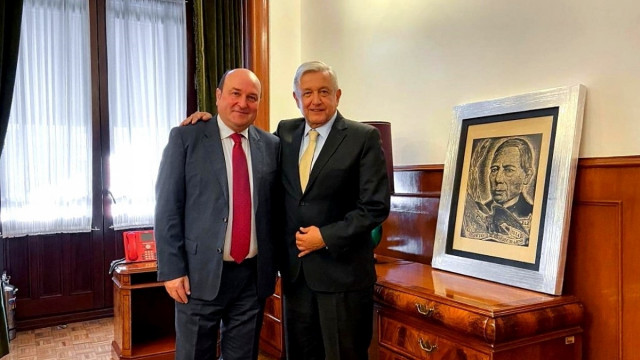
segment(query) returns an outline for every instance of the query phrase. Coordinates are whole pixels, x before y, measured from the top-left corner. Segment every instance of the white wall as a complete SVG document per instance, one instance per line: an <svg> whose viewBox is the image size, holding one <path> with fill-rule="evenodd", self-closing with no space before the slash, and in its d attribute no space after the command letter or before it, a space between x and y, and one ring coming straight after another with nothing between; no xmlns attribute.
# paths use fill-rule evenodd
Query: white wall
<svg viewBox="0 0 640 360"><path fill-rule="evenodd" d="M392 123L395 165L440 164L444 162L453 107L460 104L526 93L538 90L581 83L588 87L580 157L594 157L640 154L640 126L635 124L640 117L640 2L633 0L602 1L598 0L474 0L279 0L270 2L271 100L272 129L279 119L300 115L291 96L291 80L299 62L316 59L324 61L336 68L343 93L339 108L343 115L354 120L384 120Z"/></svg>
<svg viewBox="0 0 640 360"><path fill-rule="evenodd" d="M301 115L296 106L292 95L293 89L293 79L295 72L301 61L301 17L300 0L278 0L269 2L269 24L270 70L269 74L270 102L270 131L275 131L278 121L287 118L300 117Z"/></svg>

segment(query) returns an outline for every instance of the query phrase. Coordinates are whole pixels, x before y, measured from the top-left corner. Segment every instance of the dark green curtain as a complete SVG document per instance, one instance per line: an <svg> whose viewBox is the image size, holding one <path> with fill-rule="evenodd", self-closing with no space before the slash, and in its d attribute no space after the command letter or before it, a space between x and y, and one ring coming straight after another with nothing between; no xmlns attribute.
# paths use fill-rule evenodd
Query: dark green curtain
<svg viewBox="0 0 640 360"><path fill-rule="evenodd" d="M0 155L2 152L7 129L12 100L19 46L20 32L23 4L23 0L0 0ZM0 357L9 353L9 346L8 329L6 319L6 312L4 298L4 292L0 285L0 305L1 309L0 320ZM0 274L4 268L4 241L0 247Z"/></svg>
<svg viewBox="0 0 640 360"><path fill-rule="evenodd" d="M243 1L235 0L212 1L200 0L194 0L194 25L196 48L196 89L198 101L198 110L213 113L217 112L215 101L215 93L220 77L228 70L243 66L243 42L242 7Z"/></svg>

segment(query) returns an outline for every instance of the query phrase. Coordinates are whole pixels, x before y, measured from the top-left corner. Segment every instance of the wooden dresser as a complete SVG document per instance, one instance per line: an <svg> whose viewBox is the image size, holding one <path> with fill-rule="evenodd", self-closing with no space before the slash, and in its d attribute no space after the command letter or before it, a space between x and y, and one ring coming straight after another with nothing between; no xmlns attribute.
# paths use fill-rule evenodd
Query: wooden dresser
<svg viewBox="0 0 640 360"><path fill-rule="evenodd" d="M553 360L576 360L582 358L582 336L583 306L574 296L552 296L433 269L429 265L403 260L377 256L377 266L378 280L375 287L375 302L374 339L370 351L370 359L491 360L530 360L534 359Z"/></svg>

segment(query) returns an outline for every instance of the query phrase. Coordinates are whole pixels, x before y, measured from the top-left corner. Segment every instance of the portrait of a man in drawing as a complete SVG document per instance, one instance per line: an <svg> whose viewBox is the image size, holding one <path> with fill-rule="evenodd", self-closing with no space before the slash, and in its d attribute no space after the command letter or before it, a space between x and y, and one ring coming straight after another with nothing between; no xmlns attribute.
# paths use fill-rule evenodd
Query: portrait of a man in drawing
<svg viewBox="0 0 640 360"><path fill-rule="evenodd" d="M474 140L469 170L461 236L472 239L497 242L511 245L528 246L534 205L536 171L539 155L541 134L528 135L493 138L482 138Z"/></svg>

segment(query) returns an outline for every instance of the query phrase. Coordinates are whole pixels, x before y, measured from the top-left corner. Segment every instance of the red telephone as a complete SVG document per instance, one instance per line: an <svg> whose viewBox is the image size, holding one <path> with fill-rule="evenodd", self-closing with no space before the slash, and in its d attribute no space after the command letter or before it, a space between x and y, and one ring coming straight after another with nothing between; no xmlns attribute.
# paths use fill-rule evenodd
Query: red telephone
<svg viewBox="0 0 640 360"><path fill-rule="evenodd" d="M128 231L123 233L125 262L132 262L151 261L156 260L156 245L153 230L143 230L141 231Z"/></svg>

